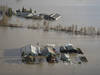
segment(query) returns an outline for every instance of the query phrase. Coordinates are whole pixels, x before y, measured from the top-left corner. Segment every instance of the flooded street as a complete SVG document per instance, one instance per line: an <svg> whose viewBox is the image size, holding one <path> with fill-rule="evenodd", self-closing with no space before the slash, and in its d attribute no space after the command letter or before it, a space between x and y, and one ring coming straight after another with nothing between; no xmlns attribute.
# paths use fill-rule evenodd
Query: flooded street
<svg viewBox="0 0 100 75"><path fill-rule="evenodd" d="M42 21L26 19L22 18L19 18L15 16L11 16L13 17L9 19L9 23L14 24L22 25L24 26L23 28L5 27L0 27L0 75L100 75L100 70L99 72L100 66L100 36L76 35L65 32L55 31L51 31L45 32L41 29L30 29L24 28L28 25L33 25L37 24L42 25L43 23ZM100 27L100 1L98 0L58 0L51 1L49 0L42 0L44 1L36 0L0 0L0 5L5 5L7 4L10 8L11 6L13 10L20 9L24 6L26 8L31 9L29 8L36 9L38 13L57 13L61 14L62 18L57 21L53 22L50 22L50 25L56 24L67 25L77 24L78 25L92 25L96 27ZM31 44L35 46L37 43L38 41L40 45L40 46L45 45L49 43L52 44L56 44L57 48L59 46L65 45L67 43L71 42L74 46L75 47L81 48L88 60L88 63L80 64L67 64L62 62L53 64L46 63L36 64L30 64L32 65L22 63L21 61L20 54L20 48L28 44Z"/></svg>

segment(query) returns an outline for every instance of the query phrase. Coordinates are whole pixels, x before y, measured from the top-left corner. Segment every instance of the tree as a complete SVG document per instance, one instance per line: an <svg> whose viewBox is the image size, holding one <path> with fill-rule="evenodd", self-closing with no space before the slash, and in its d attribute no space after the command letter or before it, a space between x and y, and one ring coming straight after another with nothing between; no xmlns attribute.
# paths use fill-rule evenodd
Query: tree
<svg viewBox="0 0 100 75"><path fill-rule="evenodd" d="M22 11L23 12L25 12L25 8L23 6Z"/></svg>
<svg viewBox="0 0 100 75"><path fill-rule="evenodd" d="M30 13L32 13L32 9L30 7Z"/></svg>
<svg viewBox="0 0 100 75"><path fill-rule="evenodd" d="M10 17L11 17L13 13L12 8L8 8L7 12L6 10L6 15Z"/></svg>
<svg viewBox="0 0 100 75"><path fill-rule="evenodd" d="M36 10L33 12L36 13Z"/></svg>

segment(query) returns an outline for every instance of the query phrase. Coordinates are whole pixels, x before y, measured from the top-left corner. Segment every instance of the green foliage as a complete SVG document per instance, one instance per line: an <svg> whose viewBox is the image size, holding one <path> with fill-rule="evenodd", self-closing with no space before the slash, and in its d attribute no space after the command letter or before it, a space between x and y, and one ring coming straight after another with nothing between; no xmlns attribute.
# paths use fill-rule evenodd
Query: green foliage
<svg viewBox="0 0 100 75"><path fill-rule="evenodd" d="M36 13L36 10L33 12Z"/></svg>
<svg viewBox="0 0 100 75"><path fill-rule="evenodd" d="M9 17L11 17L13 13L12 8L8 8L7 12L6 10L6 15Z"/></svg>
<svg viewBox="0 0 100 75"><path fill-rule="evenodd" d="M24 7L22 8L22 12L25 12L26 11Z"/></svg>
<svg viewBox="0 0 100 75"><path fill-rule="evenodd" d="M30 7L30 13L32 13L32 9Z"/></svg>

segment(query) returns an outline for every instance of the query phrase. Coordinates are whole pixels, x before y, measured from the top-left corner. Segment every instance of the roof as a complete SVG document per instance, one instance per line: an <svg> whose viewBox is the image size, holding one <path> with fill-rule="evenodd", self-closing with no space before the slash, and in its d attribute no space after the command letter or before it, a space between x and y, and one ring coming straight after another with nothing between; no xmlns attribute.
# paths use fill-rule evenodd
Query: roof
<svg viewBox="0 0 100 75"><path fill-rule="evenodd" d="M73 49L73 45L69 43L70 44L66 44L65 47L69 48L67 49L69 50Z"/></svg>
<svg viewBox="0 0 100 75"><path fill-rule="evenodd" d="M51 14L50 17L56 18L54 19L57 20L62 17L61 16L61 15L56 13L55 14Z"/></svg>
<svg viewBox="0 0 100 75"><path fill-rule="evenodd" d="M52 47L50 47L46 46L42 51L42 55L54 54L55 56L55 52L54 52Z"/></svg>
<svg viewBox="0 0 100 75"><path fill-rule="evenodd" d="M55 44L47 44L48 47L55 47Z"/></svg>
<svg viewBox="0 0 100 75"><path fill-rule="evenodd" d="M32 46L34 45L28 44L30 45L26 45L26 46L22 48L22 52L23 50L24 52L29 54L30 53L37 54L37 51L36 47Z"/></svg>
<svg viewBox="0 0 100 75"><path fill-rule="evenodd" d="M64 54L66 58L70 58L69 54Z"/></svg>
<svg viewBox="0 0 100 75"><path fill-rule="evenodd" d="M52 48L48 48L48 51L53 54L55 54L55 53Z"/></svg>
<svg viewBox="0 0 100 75"><path fill-rule="evenodd" d="M67 46L74 46L70 43L68 44L65 45Z"/></svg>

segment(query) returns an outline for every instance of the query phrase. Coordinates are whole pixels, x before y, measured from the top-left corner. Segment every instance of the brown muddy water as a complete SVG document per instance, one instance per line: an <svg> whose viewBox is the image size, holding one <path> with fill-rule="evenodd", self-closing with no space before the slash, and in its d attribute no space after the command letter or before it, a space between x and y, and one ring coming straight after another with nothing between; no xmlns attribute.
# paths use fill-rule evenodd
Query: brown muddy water
<svg viewBox="0 0 100 75"><path fill-rule="evenodd" d="M62 32L52 32L54 31L45 32L41 30L35 30L24 28L16 28L4 27L0 27L0 75L100 75L100 37L92 36L88 36L74 35ZM62 15L62 17L59 21L58 23L66 25L78 24L79 25L92 25L100 27L100 0L52 0L54 1L48 0L6 0L0 0L0 5L8 5L8 6L13 8L13 10L20 9L24 6L26 8L31 9L29 8L36 9L38 13L58 13ZM70 42L71 39L71 43L76 47L80 47L83 51L88 60L88 63L84 64L68 64L68 65L64 63L48 64L49 63L36 64L30 65L21 63L20 54L19 48L24 46L28 44L31 44L36 45L37 42L39 42L41 46L46 44L48 43L52 43L57 45L58 46L63 45ZM14 15L10 20L9 22L13 24L25 25L36 24L38 23L38 21L22 19L23 18L16 18Z"/></svg>
<svg viewBox="0 0 100 75"><path fill-rule="evenodd" d="M100 49L100 37L88 36L73 35L61 32L52 32L54 31L45 32L41 30L35 30L23 28L16 28L4 27L0 27L0 75L99 75L100 73L99 68L100 70ZM56 46L64 45L66 43L70 42L71 39L71 43L76 47L80 47L83 51L89 62L85 64L68 64L68 65L64 63L49 64L47 63L35 64L31 65L25 64L21 62L20 55L19 56L20 51L18 51L19 48L31 43L31 44L36 45L37 41L38 43L39 41L41 46L46 44L48 43L52 43L58 45Z"/></svg>

